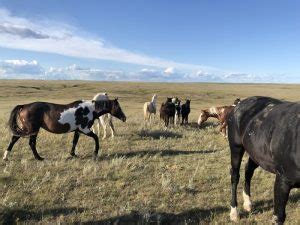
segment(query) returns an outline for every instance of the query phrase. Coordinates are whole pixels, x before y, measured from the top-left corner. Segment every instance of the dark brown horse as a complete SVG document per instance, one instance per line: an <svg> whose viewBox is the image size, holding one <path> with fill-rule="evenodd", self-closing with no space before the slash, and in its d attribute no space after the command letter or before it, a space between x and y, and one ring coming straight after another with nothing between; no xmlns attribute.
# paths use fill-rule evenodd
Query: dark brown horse
<svg viewBox="0 0 300 225"><path fill-rule="evenodd" d="M174 103L172 102L172 98L167 98L166 102L161 104L160 113L160 119L164 120L165 126L166 127L168 127L169 123L170 123L174 124L174 120L176 111L176 107Z"/></svg>
<svg viewBox="0 0 300 225"><path fill-rule="evenodd" d="M9 125L13 135L6 151L5 151L3 159L6 160L14 145L18 140L21 137L29 136L29 144L34 156L38 160L44 160L38 153L36 149L36 141L40 128L42 128L52 133L59 134L70 132L74 132L73 147L72 145L71 155L76 157L75 150L79 137L80 133L87 135L95 140L95 147L94 156L97 157L99 146L98 136L90 130L95 120L104 114L109 113L114 116L125 122L126 118L121 108L117 99L114 100L92 101L76 101L66 105L43 102L35 102L23 105L18 105L12 110L9 121Z"/></svg>

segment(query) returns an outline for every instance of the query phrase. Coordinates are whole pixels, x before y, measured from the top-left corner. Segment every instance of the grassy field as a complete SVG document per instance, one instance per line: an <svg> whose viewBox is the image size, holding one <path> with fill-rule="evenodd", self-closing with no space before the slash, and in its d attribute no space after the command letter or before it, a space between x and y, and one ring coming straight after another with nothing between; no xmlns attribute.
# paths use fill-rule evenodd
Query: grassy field
<svg viewBox="0 0 300 225"><path fill-rule="evenodd" d="M108 139L101 141L100 157L98 161L92 161L94 143L91 138L80 136L77 151L80 158L72 159L68 155L72 144L72 134L56 135L42 131L38 138L37 147L41 156L47 158L42 162L34 160L26 138L21 139L15 146L8 162L0 161L0 223L5 224L22 223L61 224L229 224L230 192L229 160L230 158L227 140L219 134L216 121L209 119L204 129L198 129L196 123L200 109L214 105L222 105L231 104L236 97L244 98L248 96L263 95L289 100L299 101L300 85L192 84L144 83L57 81L8 81L0 80L0 141L1 157L9 142L10 133L6 124L11 110L16 104L22 104L34 101L49 101L59 103L66 103L79 99L91 99L95 93L107 91L111 97L118 97L127 118L126 124L114 119L117 135L114 140ZM257 168L252 183L252 196L254 211L250 214L242 211L242 188L244 180L244 170L242 165L238 197L241 216L240 222L244 224L270 224L273 208L273 189L274 175ZM177 96L182 99L191 98L190 126L183 127L179 126L165 130L157 115L155 123L150 127L144 125L142 111L143 103L150 100L154 92L158 94L158 106L168 96ZM291 193L287 209L287 224L300 224L300 192L295 188ZM247 155L242 162L246 163Z"/></svg>

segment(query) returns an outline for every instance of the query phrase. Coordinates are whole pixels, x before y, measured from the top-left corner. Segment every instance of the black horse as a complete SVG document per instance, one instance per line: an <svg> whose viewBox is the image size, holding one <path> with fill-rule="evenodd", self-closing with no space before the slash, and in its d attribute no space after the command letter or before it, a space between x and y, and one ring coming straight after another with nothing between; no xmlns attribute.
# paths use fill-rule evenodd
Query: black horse
<svg viewBox="0 0 300 225"><path fill-rule="evenodd" d="M244 199L244 208L247 212L251 210L250 192L250 183L255 169L259 166L272 173L276 174L274 189L274 210L273 223L280 224L284 223L286 215L285 210L291 188L300 188L300 103L285 102L268 97L250 97L240 102L229 115L227 120L228 126L228 138L231 151L231 177L232 193L230 218L234 221L238 220L237 203L237 187L239 180L239 173L242 157L246 150L250 157L245 169L245 183L243 195Z"/></svg>
<svg viewBox="0 0 300 225"><path fill-rule="evenodd" d="M184 123L185 125L188 124L188 117L190 113L190 104L191 100L189 99L187 99L186 102L187 103L185 103L181 106L182 122L181 124L183 125Z"/></svg>
<svg viewBox="0 0 300 225"><path fill-rule="evenodd" d="M76 101L66 105L43 102L35 102L23 105L18 105L12 110L9 121L9 125L13 135L6 151L5 151L3 159L6 160L14 145L20 137L30 136L29 144L32 150L34 157L38 160L44 160L38 153L36 149L36 141L40 128L42 128L52 133L61 134L61 133L74 132L73 146L71 152L71 156L76 156L75 150L79 137L80 133L87 135L95 140L95 147L94 156L97 157L99 146L98 136L90 130L95 120L104 114L109 113L114 116L125 122L126 118L121 108L117 99L114 100L88 101Z"/></svg>

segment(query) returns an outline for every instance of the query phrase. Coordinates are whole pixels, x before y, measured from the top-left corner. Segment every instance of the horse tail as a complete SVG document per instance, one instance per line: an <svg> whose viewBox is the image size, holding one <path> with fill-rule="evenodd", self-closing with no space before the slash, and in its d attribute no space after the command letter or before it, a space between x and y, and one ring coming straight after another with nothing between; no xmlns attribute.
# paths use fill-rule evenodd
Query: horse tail
<svg viewBox="0 0 300 225"><path fill-rule="evenodd" d="M25 105L17 105L11 112L8 124L13 134L13 135L18 136L25 136L26 134L26 132L19 127L18 122L18 116L19 112L23 107Z"/></svg>

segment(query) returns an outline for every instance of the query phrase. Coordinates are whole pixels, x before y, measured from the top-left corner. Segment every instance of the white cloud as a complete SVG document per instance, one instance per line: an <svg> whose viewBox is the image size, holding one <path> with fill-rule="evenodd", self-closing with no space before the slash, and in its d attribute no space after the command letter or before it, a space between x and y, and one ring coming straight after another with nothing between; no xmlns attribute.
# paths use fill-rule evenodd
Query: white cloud
<svg viewBox="0 0 300 225"><path fill-rule="evenodd" d="M42 79L42 77L44 73L44 68L40 66L36 60L31 61L21 60L6 60L0 62L0 78L18 78L22 79L23 78L27 78Z"/></svg>
<svg viewBox="0 0 300 225"><path fill-rule="evenodd" d="M73 65L66 67L50 67L45 73L45 78L48 79L55 80L59 79L70 80L119 80L125 75L123 71L111 70L103 70L88 68L84 68L74 64Z"/></svg>
<svg viewBox="0 0 300 225"><path fill-rule="evenodd" d="M29 61L20 59L8 60L0 61L0 78L5 79L38 79L61 80L88 80L111 81L145 81L168 82L213 82L252 83L292 83L296 81L290 77L283 74L277 75L278 76L265 74L261 75L257 75L242 73L231 73L220 75L205 72L201 70L189 72L176 71L169 69L173 72L166 77L166 69L160 69L146 68L136 71L127 72L120 70L104 70L80 66L75 64L64 67L52 67L46 68L39 64L38 60L33 60ZM296 82L300 82L299 78Z"/></svg>
<svg viewBox="0 0 300 225"><path fill-rule="evenodd" d="M166 68L166 67L190 70L201 69L218 72L215 68L197 65L181 63L149 56L133 52L110 45L101 38L90 35L83 31L64 23L59 23L52 21L42 20L36 21L12 15L9 11L0 8L0 46L3 47L15 49L20 49L41 52L53 53L82 58L89 58L115 61L120 62L157 67Z"/></svg>
<svg viewBox="0 0 300 225"><path fill-rule="evenodd" d="M165 69L164 72L165 74L170 75L174 74L174 68L173 67L169 67Z"/></svg>

